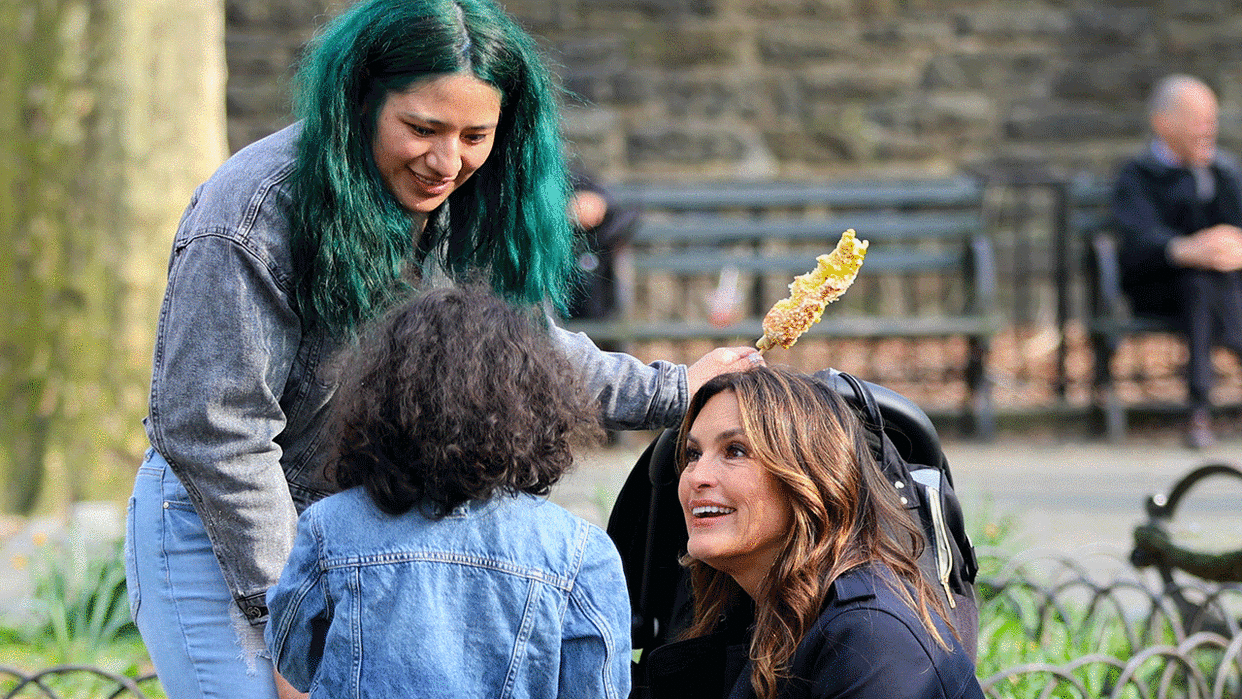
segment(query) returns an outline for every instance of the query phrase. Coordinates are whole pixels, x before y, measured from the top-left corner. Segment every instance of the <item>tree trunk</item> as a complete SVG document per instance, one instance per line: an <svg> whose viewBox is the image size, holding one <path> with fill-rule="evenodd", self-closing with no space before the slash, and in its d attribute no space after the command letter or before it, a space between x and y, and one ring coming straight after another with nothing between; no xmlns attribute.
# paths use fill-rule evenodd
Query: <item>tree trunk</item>
<svg viewBox="0 0 1242 699"><path fill-rule="evenodd" d="M222 8L220 0L0 0L0 79L0 213L1 310L7 327L0 345L0 483L4 483L0 509L20 513L60 507L71 501L122 495L146 446L140 420L145 414L151 350L171 236L192 190L225 156Z"/></svg>

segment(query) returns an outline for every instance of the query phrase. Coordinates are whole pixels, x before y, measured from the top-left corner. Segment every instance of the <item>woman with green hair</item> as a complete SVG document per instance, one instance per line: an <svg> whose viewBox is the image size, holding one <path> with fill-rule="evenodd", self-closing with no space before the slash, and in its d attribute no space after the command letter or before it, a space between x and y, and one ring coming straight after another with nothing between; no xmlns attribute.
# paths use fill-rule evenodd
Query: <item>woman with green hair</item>
<svg viewBox="0 0 1242 699"><path fill-rule="evenodd" d="M147 431L152 446L138 472L128 518L126 567L131 609L168 697L274 697L277 689L263 640L266 592L280 574L292 545L298 512L336 489L328 465L325 411L337 384L338 356L363 325L415 290L479 280L515 303L561 305L572 281L572 228L566 212L569 188L559 131L556 89L530 38L491 0L363 0L333 20L311 46L297 76L297 123L239 151L195 192L175 236L155 348ZM746 348L716 349L689 367L600 352L585 336L551 330L599 404L605 426L614 429L648 429L676 423L693 391L713 375L761 361Z"/></svg>

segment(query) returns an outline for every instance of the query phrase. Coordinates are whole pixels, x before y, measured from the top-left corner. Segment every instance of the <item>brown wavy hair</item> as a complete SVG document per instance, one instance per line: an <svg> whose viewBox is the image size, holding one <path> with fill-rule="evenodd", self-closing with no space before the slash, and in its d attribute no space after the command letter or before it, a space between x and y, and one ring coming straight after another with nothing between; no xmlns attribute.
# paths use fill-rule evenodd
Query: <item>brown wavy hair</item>
<svg viewBox="0 0 1242 699"><path fill-rule="evenodd" d="M925 541L920 527L910 518L868 449L861 423L843 399L816 378L779 367L757 367L752 370L718 376L704 385L694 396L681 426L680 442L684 445L690 428L709 398L726 391L734 392L739 403L742 425L754 458L776 478L792 506L791 532L757 592L749 655L752 662L751 684L760 699L776 697L778 682L784 677L799 642L817 619L833 582L846 571L873 563L889 568L897 577L889 586L915 611L933 638L947 649L947 642L934 626L932 612L945 619L943 606L919 570L917 560ZM690 570L695 602L694 622L685 635L689 637L707 635L746 594L730 576L686 555L682 561ZM679 470L687 465L684 447L678 458Z"/></svg>
<svg viewBox="0 0 1242 699"><path fill-rule="evenodd" d="M441 517L468 500L483 500L505 493L545 494L573 464L572 445L599 437L598 408L582 389L579 371L570 366L537 309L517 307L478 286L427 291L390 311L365 333L346 365L334 402L332 423L338 439L334 478L341 489L362 485L378 507L391 514L402 514L417 504L426 505L428 516Z"/></svg>

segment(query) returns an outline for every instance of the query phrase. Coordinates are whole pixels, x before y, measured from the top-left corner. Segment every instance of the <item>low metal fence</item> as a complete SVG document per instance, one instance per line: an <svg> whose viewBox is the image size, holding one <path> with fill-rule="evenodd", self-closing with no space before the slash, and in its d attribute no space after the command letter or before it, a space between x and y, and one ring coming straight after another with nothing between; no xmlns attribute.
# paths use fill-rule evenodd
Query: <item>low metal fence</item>
<svg viewBox="0 0 1242 699"><path fill-rule="evenodd" d="M0 666L0 691L4 691L3 699L68 699L80 697L115 699L150 699L154 696L163 696L154 673L132 677L87 665L64 664L51 667L29 673L16 668Z"/></svg>
<svg viewBox="0 0 1242 699"><path fill-rule="evenodd" d="M980 547L984 571L978 582L981 618L979 640L981 682L985 695L996 699L1052 698L1219 699L1242 696L1242 584L1207 584L1189 576L1161 577L1156 571L1135 569L1123 554L1088 549L1071 555L1039 549L1012 555ZM153 699L163 696L154 674L121 674L90 666L66 664L30 672L0 665L0 699L47 699L98 698Z"/></svg>
<svg viewBox="0 0 1242 699"><path fill-rule="evenodd" d="M1005 562L979 580L981 607L980 655L1003 652L1006 645L1028 643L1038 657L1044 649L1066 648L1073 657L1060 659L1037 658L1015 662L980 679L986 696L995 697L1128 697L1159 699L1242 697L1242 585L1210 584L1188 576L1160 577L1157 573L1137 571L1120 554L1096 553L1095 560L1044 551L1030 551L1005 559L983 552L985 560Z"/></svg>
<svg viewBox="0 0 1242 699"><path fill-rule="evenodd" d="M1190 698L1197 699L1237 697L1242 680L1242 634L1229 638L1210 632L1198 632L1177 645L1158 645L1145 648L1125 660L1103 654L1089 654L1060 665L1036 662L1014 666L980 681L985 695L999 699L1041 697L1064 699L1131 698L1171 699Z"/></svg>
<svg viewBox="0 0 1242 699"><path fill-rule="evenodd" d="M1061 554L1033 551L1013 557L998 574L979 580L978 586L986 605L1007 606L1033 638L1038 639L1054 624L1080 635L1103 623L1115 623L1122 629L1132 651L1167 637L1180 641L1200 631L1209 631L1231 637L1242 631L1239 620L1242 609L1242 586L1235 584L1210 584L1188 576L1179 575L1166 580L1134 573L1102 582L1079 560Z"/></svg>

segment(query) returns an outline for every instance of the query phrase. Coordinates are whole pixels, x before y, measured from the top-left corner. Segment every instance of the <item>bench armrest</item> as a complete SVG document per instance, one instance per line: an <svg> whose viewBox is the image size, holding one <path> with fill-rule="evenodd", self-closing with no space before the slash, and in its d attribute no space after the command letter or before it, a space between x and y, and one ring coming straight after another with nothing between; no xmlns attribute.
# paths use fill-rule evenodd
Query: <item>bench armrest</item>
<svg viewBox="0 0 1242 699"><path fill-rule="evenodd" d="M1110 231L1103 229L1098 229L1091 232L1087 248L1087 288L1090 319L1123 322L1128 315L1128 304L1121 286L1121 272L1116 239Z"/></svg>
<svg viewBox="0 0 1242 699"><path fill-rule="evenodd" d="M969 286L966 312L973 315L992 316L996 308L997 286L997 275L995 257L991 241L985 235L975 234L966 241L966 281Z"/></svg>

